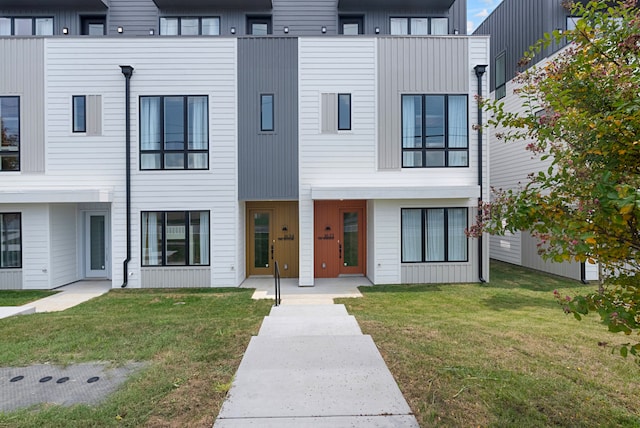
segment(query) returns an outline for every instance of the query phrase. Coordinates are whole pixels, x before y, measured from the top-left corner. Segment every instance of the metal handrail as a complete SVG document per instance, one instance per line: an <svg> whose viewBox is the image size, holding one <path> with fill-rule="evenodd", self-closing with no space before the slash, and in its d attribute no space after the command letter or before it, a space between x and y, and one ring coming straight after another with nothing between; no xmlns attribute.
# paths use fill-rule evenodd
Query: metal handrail
<svg viewBox="0 0 640 428"><path fill-rule="evenodd" d="M274 266L275 298L275 306L279 306L281 303L281 295L280 280L281 278L280 273L279 266L277 261L275 261Z"/></svg>

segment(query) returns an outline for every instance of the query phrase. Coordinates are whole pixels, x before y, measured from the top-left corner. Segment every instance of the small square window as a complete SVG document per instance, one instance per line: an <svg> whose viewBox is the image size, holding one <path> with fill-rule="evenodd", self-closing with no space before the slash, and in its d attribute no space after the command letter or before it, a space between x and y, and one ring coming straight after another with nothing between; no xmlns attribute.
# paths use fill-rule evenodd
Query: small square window
<svg viewBox="0 0 640 428"><path fill-rule="evenodd" d="M274 94L261 94L261 131L274 131Z"/></svg>
<svg viewBox="0 0 640 428"><path fill-rule="evenodd" d="M272 34L272 26L271 17L268 16L264 17L247 17L247 33L251 35L260 36L264 36Z"/></svg>
<svg viewBox="0 0 640 428"><path fill-rule="evenodd" d="M86 96L73 96L73 133L82 133L86 132Z"/></svg>

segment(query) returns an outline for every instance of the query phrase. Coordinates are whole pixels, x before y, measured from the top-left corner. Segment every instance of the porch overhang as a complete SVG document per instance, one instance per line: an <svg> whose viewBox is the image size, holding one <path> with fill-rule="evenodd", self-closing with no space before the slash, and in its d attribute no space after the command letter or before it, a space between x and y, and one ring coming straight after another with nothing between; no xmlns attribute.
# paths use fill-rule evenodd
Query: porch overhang
<svg viewBox="0 0 640 428"><path fill-rule="evenodd" d="M456 0L339 0L338 5L338 10L359 10L357 11L376 9L388 9L392 8L398 10L404 9L413 10L422 10L426 9L433 10L449 10L455 1Z"/></svg>
<svg viewBox="0 0 640 428"><path fill-rule="evenodd" d="M476 185L470 186L453 186L389 187L312 187L311 192L312 200L374 200L378 199L385 200L416 199L463 199L476 198L480 197L480 187Z"/></svg>
<svg viewBox="0 0 640 428"><path fill-rule="evenodd" d="M246 11L264 11L272 9L272 0L153 0L156 5L159 9L175 9L179 10L186 9L195 9L199 10L208 9L238 9Z"/></svg>
<svg viewBox="0 0 640 428"><path fill-rule="evenodd" d="M42 9L73 9L81 11L103 11L109 8L109 0L27 0L0 0L0 9L9 9L13 8L28 9L33 9L37 10Z"/></svg>
<svg viewBox="0 0 640 428"><path fill-rule="evenodd" d="M24 190L0 191L0 204L18 204L41 203L108 203L113 202L113 189L26 189Z"/></svg>

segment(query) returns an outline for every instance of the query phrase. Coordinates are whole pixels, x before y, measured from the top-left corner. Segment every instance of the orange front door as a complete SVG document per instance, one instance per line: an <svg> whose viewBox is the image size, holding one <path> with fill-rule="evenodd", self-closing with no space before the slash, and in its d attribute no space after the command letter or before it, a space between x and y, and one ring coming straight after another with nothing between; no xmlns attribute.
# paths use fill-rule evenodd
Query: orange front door
<svg viewBox="0 0 640 428"><path fill-rule="evenodd" d="M314 214L315 222L314 232L315 244L315 277L322 278L333 278L342 275L364 275L366 271L365 261L366 259L365 224L366 201L316 201Z"/></svg>

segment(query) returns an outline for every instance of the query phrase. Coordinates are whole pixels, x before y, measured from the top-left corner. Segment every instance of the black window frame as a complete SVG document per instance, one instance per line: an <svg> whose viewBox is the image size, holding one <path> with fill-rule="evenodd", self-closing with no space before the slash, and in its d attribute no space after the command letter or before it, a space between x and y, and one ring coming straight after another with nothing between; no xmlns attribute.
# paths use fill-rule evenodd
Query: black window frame
<svg viewBox="0 0 640 428"><path fill-rule="evenodd" d="M414 208L401 208L401 234L401 264L418 264L451 263L469 263L469 238L466 237L467 242L466 247L466 256L464 260L449 260L449 210L454 209L461 209L465 211L465 223L468 228L469 220L469 209L466 207L435 207L425 208L418 207ZM445 257L444 260L434 261L430 261L426 260L426 236L425 229L426 225L427 213L430 210L444 210L444 253ZM404 230L403 217L402 212L406 210L421 210L421 261L405 261L404 246L402 242L403 230Z"/></svg>
<svg viewBox="0 0 640 428"><path fill-rule="evenodd" d="M140 95L138 105L141 106L143 98L160 98L160 116L159 120L160 132L160 149L154 150L142 149L142 109L139 107L139 165L140 171L204 171L210 169L210 131L209 116L210 112L209 99L209 95ZM165 98L178 98L183 97L183 104L184 142L182 150L171 150L165 149L165 115L164 104ZM206 134L207 138L206 145L206 149L188 149L188 136L189 132L188 121L188 99L192 97L205 97L207 100L207 113ZM165 154L175 153L184 153L184 168L165 168ZM206 168L188 168L188 158L190 153L194 154L203 153L207 155ZM142 154L160 154L160 168L142 168Z"/></svg>
<svg viewBox="0 0 640 428"><path fill-rule="evenodd" d="M87 114L86 95L73 95L72 98L72 133L86 133L87 125ZM83 122L84 127L81 128L76 126L78 121L78 117L76 115L76 101L80 99L84 101L82 106L84 123Z"/></svg>
<svg viewBox="0 0 640 428"><path fill-rule="evenodd" d="M497 55L495 61L494 84L495 88L494 91L496 100L506 97L506 51L503 51ZM499 74L499 70L503 71L502 72L502 81L498 81ZM500 60L502 60L502 66L498 65Z"/></svg>
<svg viewBox="0 0 640 428"><path fill-rule="evenodd" d="M7 36L16 36L15 31L15 19L31 19L31 36L37 36L42 37L55 35L55 16L10 16L0 15L0 18L10 19L11 21L10 28L11 26L10 35ZM52 19L52 34L38 35L36 33L36 19ZM27 36L25 35L18 35L21 36Z"/></svg>
<svg viewBox="0 0 640 428"><path fill-rule="evenodd" d="M447 19L449 22L449 17L445 16L390 16L389 19L389 35L395 35L391 33L391 19L407 19L407 35L413 35L411 31L411 21L414 19L427 19L427 35L433 35L432 24L432 19L441 19L439 18ZM449 28L446 33L449 34Z"/></svg>
<svg viewBox="0 0 640 428"><path fill-rule="evenodd" d="M275 132L275 95L272 93L261 93L260 96L260 132ZM271 120L271 128L265 128L264 117L265 113L264 108L265 104L264 103L264 97L271 97L271 108L270 112Z"/></svg>
<svg viewBox="0 0 640 428"><path fill-rule="evenodd" d="M469 132L469 99L468 94L401 94L401 145L402 168L411 169L416 169L425 168L429 169L440 168L469 168L469 141L470 137ZM422 137L421 135L422 146L418 148L405 148L402 143L404 140L404 127L402 120L404 117L404 97L415 97L419 95L422 99ZM426 141L427 137L426 132L427 128L426 123L426 103L427 97L444 97L444 147L431 148L427 147ZM466 97L466 116L467 142L466 147L449 147L449 96ZM445 165L437 166L430 166L426 165L426 154L429 152L440 152L444 152ZM422 152L422 158L421 166L404 166L404 152ZM467 152L466 165L449 165L449 152Z"/></svg>
<svg viewBox="0 0 640 428"><path fill-rule="evenodd" d="M254 16L250 15L246 17L246 35L253 35L253 24L267 24L267 35L272 35L273 28L272 27L272 17L268 15L259 15ZM256 35L260 37L265 35Z"/></svg>
<svg viewBox="0 0 640 428"><path fill-rule="evenodd" d="M364 35L364 15L339 15L339 24L338 31L339 29L339 34L344 35L344 24L358 24L358 35Z"/></svg>
<svg viewBox="0 0 640 428"><path fill-rule="evenodd" d="M140 237L141 241L140 250L140 255L141 267L159 268L172 267L170 268L189 267L211 267L212 254L211 247L212 243L211 222L211 211L207 210L170 210L166 211L160 210L140 211ZM166 215L171 213L183 213L185 222L185 265L167 264L166 237ZM208 213L209 248L208 249L208 264L189 264L189 256L190 240L189 227L191 224L191 213ZM161 264L156 265L152 264L144 264L144 245L142 237L143 231L142 225L145 213L155 213L159 214L161 219L160 224L162 225L161 230L161 239L162 243L161 248Z"/></svg>
<svg viewBox="0 0 640 428"><path fill-rule="evenodd" d="M2 260L3 256L2 241L0 236L0 270L7 269L21 269L23 265L23 243L22 236L23 238L22 221L22 217L21 212L0 212L0 222L4 221L4 215L17 215L19 220L19 249L20 255L19 257L18 266L3 266Z"/></svg>
<svg viewBox="0 0 640 428"><path fill-rule="evenodd" d="M8 151L7 153L16 155L16 165L17 165L15 169L3 169L1 163L0 166L0 173L7 172L17 172L21 171L21 112L21 103L20 96L10 95L8 96L0 95L0 100L4 98L13 98L17 100L17 109L18 113L17 118L18 140L17 145L17 151ZM0 162L2 161L2 155L3 151L0 146ZM0 144L2 143L2 139L0 136ZM2 132L1 128L0 132Z"/></svg>
<svg viewBox="0 0 640 428"><path fill-rule="evenodd" d="M352 93L337 93L337 101L338 107L337 105L338 122L337 127L338 131L348 131L352 129ZM341 97L348 97L348 126L341 126L341 105L340 101Z"/></svg>
<svg viewBox="0 0 640 428"><path fill-rule="evenodd" d="M210 16L163 16L159 17L159 21L158 31L160 36L182 36L182 27L181 23L182 19L198 19L198 36L206 36L213 37L221 35L221 16ZM218 19L218 34L212 35L202 35L202 19ZM162 26L161 23L163 19L177 19L178 23L177 30L177 34L163 34L161 30ZM196 35L185 35L188 37L196 37Z"/></svg>

